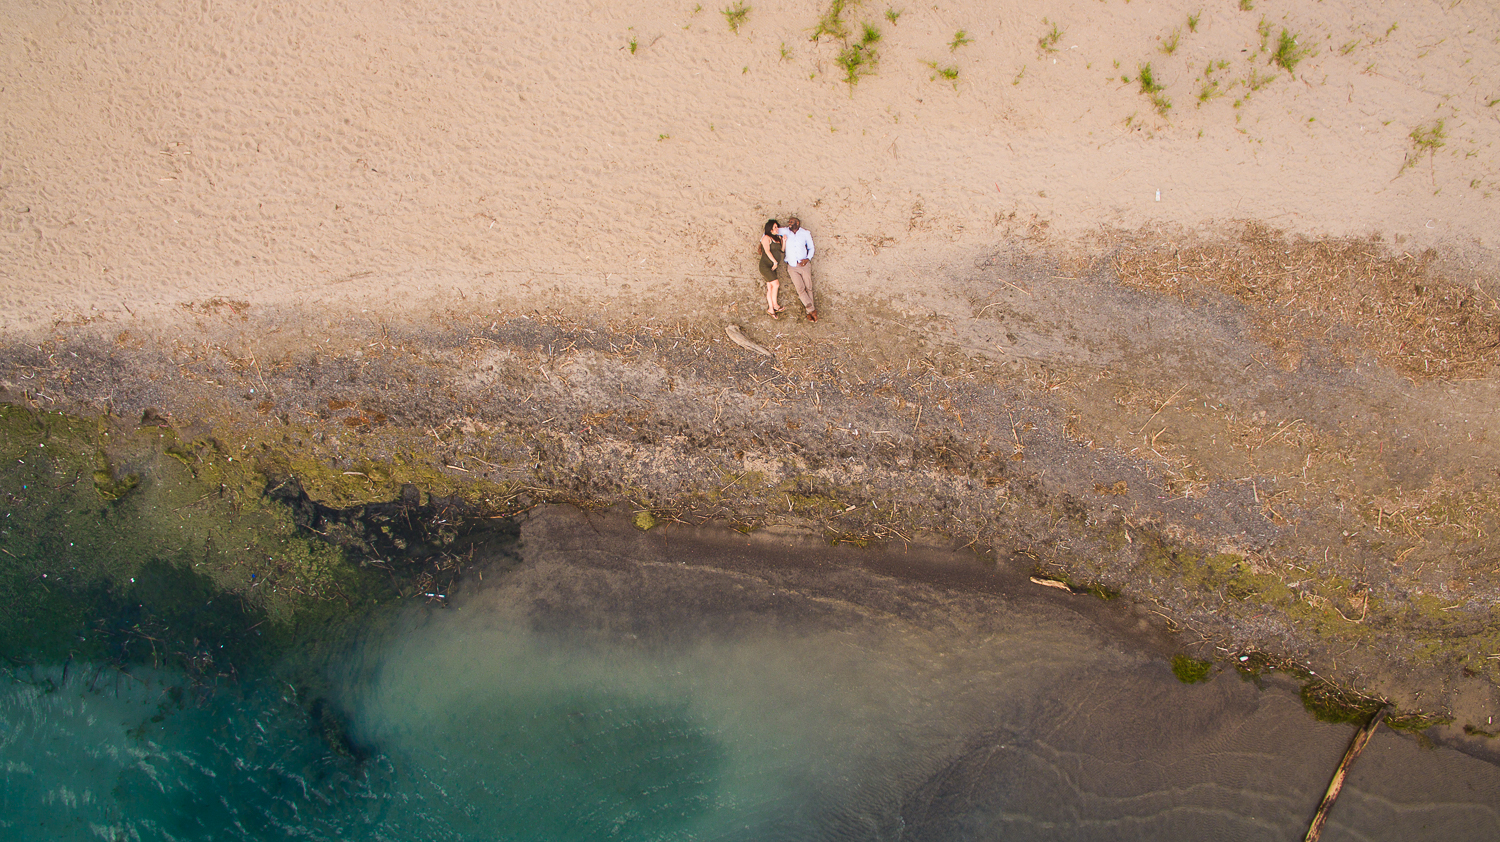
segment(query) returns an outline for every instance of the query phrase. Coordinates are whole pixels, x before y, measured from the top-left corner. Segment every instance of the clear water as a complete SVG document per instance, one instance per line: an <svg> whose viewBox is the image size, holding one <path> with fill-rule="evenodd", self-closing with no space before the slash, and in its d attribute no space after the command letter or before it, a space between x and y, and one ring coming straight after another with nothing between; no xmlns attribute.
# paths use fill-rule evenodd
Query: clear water
<svg viewBox="0 0 1500 842"><path fill-rule="evenodd" d="M288 687L268 682L176 696L180 676L85 669L17 674L0 688L0 838L76 840L314 839L343 840L1300 839L1352 729L1314 723L1284 686L1261 690L1231 674L1197 687L1179 684L1162 660L1112 641L1096 622L1055 599L982 594L842 567L800 566L750 550L733 561L693 556L697 546L643 539L540 551L444 609L419 606L355 639L327 671L361 761L334 750ZM1500 768L1383 730L1357 766L1324 839L1500 839Z"/></svg>

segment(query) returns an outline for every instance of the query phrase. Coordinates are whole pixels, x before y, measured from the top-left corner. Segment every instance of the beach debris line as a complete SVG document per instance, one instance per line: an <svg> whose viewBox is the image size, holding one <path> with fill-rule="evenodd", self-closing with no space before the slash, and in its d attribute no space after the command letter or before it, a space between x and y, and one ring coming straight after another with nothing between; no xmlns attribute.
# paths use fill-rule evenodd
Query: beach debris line
<svg viewBox="0 0 1500 842"><path fill-rule="evenodd" d="M738 325L732 324L726 325L726 332L733 342L743 347L769 357L774 356L771 351L753 341L746 336Z"/></svg>
<svg viewBox="0 0 1500 842"><path fill-rule="evenodd" d="M1349 770L1367 745L1378 727L1390 710L1389 705L1382 705L1355 735L1334 773L1324 797L1309 826L1304 842L1318 842L1334 803L1341 790Z"/></svg>

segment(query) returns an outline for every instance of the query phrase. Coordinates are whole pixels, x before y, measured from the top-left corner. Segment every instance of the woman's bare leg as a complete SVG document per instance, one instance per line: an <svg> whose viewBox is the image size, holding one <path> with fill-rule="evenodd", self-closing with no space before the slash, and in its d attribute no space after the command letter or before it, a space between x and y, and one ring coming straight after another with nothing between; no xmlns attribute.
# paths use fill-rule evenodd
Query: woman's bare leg
<svg viewBox="0 0 1500 842"><path fill-rule="evenodd" d="M779 280L773 280L766 284L768 310L768 314L773 315L782 309L777 306L778 302L779 288Z"/></svg>

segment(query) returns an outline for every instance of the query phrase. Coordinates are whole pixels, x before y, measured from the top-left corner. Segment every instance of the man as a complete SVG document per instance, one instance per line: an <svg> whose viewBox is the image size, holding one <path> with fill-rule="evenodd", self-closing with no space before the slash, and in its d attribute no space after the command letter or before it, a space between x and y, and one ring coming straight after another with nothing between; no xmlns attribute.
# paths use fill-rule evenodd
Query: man
<svg viewBox="0 0 1500 842"><path fill-rule="evenodd" d="M818 320L813 290L813 281L810 263L814 253L814 245L810 233L800 227L800 220L794 216L788 219L787 226L777 229L777 234L783 237L784 260L790 277L793 282L798 295L805 307L807 320L814 322Z"/></svg>

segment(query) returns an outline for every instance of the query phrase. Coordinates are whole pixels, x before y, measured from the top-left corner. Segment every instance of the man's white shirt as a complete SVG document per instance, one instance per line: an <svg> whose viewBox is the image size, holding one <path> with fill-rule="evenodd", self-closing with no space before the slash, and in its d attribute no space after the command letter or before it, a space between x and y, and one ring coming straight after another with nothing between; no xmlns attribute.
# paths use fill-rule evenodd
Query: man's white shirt
<svg viewBox="0 0 1500 842"><path fill-rule="evenodd" d="M777 229L777 234L784 237L783 248L785 259L789 265L798 265L799 261L806 259L810 260L814 254L814 245L810 232L805 228L800 228L794 232L788 228L783 227Z"/></svg>

